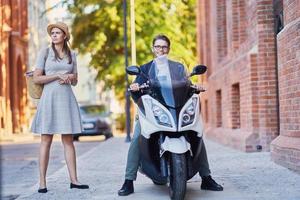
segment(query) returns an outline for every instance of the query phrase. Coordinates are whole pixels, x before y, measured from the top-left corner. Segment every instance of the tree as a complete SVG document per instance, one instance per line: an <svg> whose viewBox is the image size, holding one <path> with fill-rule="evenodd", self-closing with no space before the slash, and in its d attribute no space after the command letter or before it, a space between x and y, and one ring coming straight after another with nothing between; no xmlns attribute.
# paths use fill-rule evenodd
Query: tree
<svg viewBox="0 0 300 200"><path fill-rule="evenodd" d="M74 14L74 20L72 25L73 47L78 49L80 53L91 53L91 58L90 66L95 68L98 72L97 79L104 80L107 88L114 86L116 94L120 99L124 97L124 93L126 85L125 78L125 67L123 37L123 12L121 0L73 0L73 4L68 4L69 11ZM151 48L152 38L157 34L162 33L167 35L171 40L171 52L170 56L188 65L196 63L196 35L195 12L195 0L160 0L154 1L142 0L138 0L135 5L136 29L136 37L137 59L138 64L142 64L148 61L152 58ZM128 27L128 36L130 30ZM130 45L130 37L128 43Z"/></svg>

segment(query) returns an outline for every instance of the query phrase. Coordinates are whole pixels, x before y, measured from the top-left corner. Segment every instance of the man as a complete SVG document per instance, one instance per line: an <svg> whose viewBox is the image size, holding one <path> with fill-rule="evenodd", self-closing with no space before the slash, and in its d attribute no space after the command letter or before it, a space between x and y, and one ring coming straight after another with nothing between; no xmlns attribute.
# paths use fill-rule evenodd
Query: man
<svg viewBox="0 0 300 200"><path fill-rule="evenodd" d="M130 194L134 192L133 182L136 178L139 165L140 154L139 152L138 139L141 133L141 128L138 119L136 120L133 137L129 148L126 169L125 177L125 181L122 187L118 192L118 196L125 196ZM201 189L207 190L218 191L222 191L223 187L215 182L210 175L210 172L205 146L203 142L202 146L200 158L201 158L201 163L199 171L199 175L201 176L202 180ZM158 35L153 39L152 46L153 44L152 51L156 58L161 56L168 55L170 48L170 40L164 35ZM136 103L142 94L139 91L139 86L148 80L143 76L137 76L133 84L130 85L130 89L132 90L132 97ZM154 61L153 60L148 63L141 66L141 70L143 74L148 74L151 67ZM174 62L173 60L169 62Z"/></svg>

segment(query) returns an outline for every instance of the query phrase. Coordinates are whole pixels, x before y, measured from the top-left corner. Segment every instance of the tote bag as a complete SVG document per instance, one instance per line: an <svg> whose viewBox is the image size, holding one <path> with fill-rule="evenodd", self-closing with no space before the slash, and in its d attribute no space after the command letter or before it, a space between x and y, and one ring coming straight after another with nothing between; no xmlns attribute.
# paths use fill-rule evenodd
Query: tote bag
<svg viewBox="0 0 300 200"><path fill-rule="evenodd" d="M42 84L38 84L34 83L33 78L33 71L29 71L25 73L25 74L27 85L28 92L30 97L34 99L40 99L40 98L42 94L43 89L43 85ZM46 55L44 59L46 63L47 56L48 58L49 48L47 48Z"/></svg>

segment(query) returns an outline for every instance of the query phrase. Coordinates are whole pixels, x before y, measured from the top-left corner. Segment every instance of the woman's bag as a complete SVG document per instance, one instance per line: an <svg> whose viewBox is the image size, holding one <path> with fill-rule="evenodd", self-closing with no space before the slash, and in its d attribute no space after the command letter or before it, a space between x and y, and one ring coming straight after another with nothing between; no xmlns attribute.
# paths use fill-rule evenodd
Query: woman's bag
<svg viewBox="0 0 300 200"><path fill-rule="evenodd" d="M34 83L33 78L33 71L29 71L25 73L26 80L27 84L27 88L29 93L29 96L34 99L40 99L42 94L43 89L43 85L42 84L38 84ZM49 48L46 49L46 54L44 58L45 63L46 62L49 52Z"/></svg>
<svg viewBox="0 0 300 200"><path fill-rule="evenodd" d="M26 72L25 74L27 85L28 92L30 97L34 99L40 99L40 98L42 94L43 89L43 85L42 84L38 84L34 83L33 78L33 71L28 71L30 72Z"/></svg>

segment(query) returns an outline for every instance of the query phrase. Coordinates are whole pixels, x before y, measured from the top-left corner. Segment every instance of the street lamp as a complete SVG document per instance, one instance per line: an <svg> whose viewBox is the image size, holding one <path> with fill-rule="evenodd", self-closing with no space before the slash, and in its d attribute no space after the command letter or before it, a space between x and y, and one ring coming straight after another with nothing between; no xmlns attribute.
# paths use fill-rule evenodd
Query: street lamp
<svg viewBox="0 0 300 200"><path fill-rule="evenodd" d="M125 74L126 82L126 88L125 92L126 100L125 106L126 116L126 137L125 142L129 142L131 141L130 132L131 128L130 127L131 122L130 117L130 94L128 90L127 89L129 86L128 76L126 72ZM128 58L127 39L127 19L126 21L127 13L127 4L126 0L123 0L123 13L124 21L123 19L124 33L124 45L125 63L125 69L128 65Z"/></svg>

